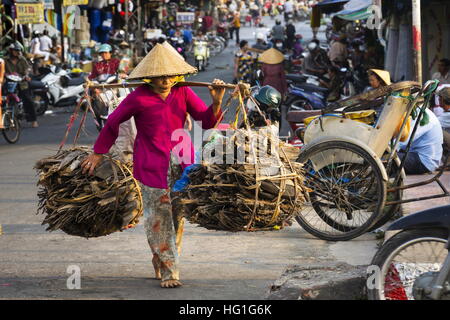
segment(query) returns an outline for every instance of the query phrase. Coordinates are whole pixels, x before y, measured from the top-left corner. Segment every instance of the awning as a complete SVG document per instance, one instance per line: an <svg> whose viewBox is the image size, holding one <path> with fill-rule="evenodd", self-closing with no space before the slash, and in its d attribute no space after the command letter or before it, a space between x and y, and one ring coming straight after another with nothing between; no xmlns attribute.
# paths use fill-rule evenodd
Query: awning
<svg viewBox="0 0 450 320"><path fill-rule="evenodd" d="M320 10L321 13L329 14L330 13L336 12L341 10L343 5L349 1L350 0L324 0L316 4Z"/></svg>
<svg viewBox="0 0 450 320"><path fill-rule="evenodd" d="M362 20L366 19L371 15L371 11L367 9L373 4L371 0L351 0L344 5L344 9L335 14L340 18L346 20Z"/></svg>
<svg viewBox="0 0 450 320"><path fill-rule="evenodd" d="M324 6L340 4L344 4L350 1L348 0L324 0L316 4L320 7Z"/></svg>

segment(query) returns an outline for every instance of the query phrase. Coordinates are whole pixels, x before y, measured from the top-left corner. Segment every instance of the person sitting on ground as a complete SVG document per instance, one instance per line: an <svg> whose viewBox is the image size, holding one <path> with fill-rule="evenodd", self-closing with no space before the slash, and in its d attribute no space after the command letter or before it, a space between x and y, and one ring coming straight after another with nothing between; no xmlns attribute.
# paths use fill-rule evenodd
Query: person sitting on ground
<svg viewBox="0 0 450 320"><path fill-rule="evenodd" d="M431 110L427 108L421 119L413 140L408 154L405 153L405 149L413 130L412 129L407 139L403 142L399 143L400 150L398 154L401 159L406 158L404 167L406 174L420 174L432 172L437 169L440 165L443 152L443 131L439 120ZM411 121L411 128L414 128L416 122L418 119L417 117Z"/></svg>

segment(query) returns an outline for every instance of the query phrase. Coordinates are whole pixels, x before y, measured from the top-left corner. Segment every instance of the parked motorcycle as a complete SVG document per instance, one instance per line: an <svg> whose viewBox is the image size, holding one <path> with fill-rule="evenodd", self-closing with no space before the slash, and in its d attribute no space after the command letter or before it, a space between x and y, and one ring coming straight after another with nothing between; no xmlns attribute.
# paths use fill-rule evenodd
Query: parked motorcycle
<svg viewBox="0 0 450 320"><path fill-rule="evenodd" d="M7 95L3 97L2 110L2 117L4 129L1 129L3 135L5 139L8 143L12 144L16 143L19 139L21 132L21 126L20 121L23 117L23 103L18 95L19 89L19 84L23 78L16 74L7 74L5 77L5 84L4 82L2 93Z"/></svg>
<svg viewBox="0 0 450 320"><path fill-rule="evenodd" d="M385 232L400 231L386 241L375 255L368 270L368 299L373 300L448 300L450 296L450 260L449 247L450 221L450 204L425 210L401 218L390 225Z"/></svg>
<svg viewBox="0 0 450 320"><path fill-rule="evenodd" d="M82 72L76 73L53 66L39 68L40 74L44 76L40 79L41 85L36 84L38 80L35 81L33 85L36 91L35 95L40 95L44 104L42 106L40 112L45 112L47 104L57 108L62 107L75 106L78 102L84 92L83 84L85 83L85 78L87 74ZM47 94L47 98L42 97L45 91Z"/></svg>

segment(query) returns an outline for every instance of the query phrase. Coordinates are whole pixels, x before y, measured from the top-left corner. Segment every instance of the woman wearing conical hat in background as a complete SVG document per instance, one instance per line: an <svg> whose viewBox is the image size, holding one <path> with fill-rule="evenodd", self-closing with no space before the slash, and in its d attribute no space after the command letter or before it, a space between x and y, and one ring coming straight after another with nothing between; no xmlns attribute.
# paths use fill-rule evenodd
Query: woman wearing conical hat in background
<svg viewBox="0 0 450 320"><path fill-rule="evenodd" d="M128 79L149 79L151 84L140 86L126 97L114 112L110 114L94 145L94 152L82 162L83 172L93 175L95 167L103 160L103 155L109 151L117 137L120 123L134 117L137 130L133 153L133 175L140 182L144 205L145 228L147 237L153 256L152 261L157 279L161 279L161 287L168 288L181 286L178 265L183 227L183 219L180 213L172 210L169 188L178 177L182 169L194 163L194 154L191 141L185 135L183 128L187 111L195 120L200 121L204 129L213 128L221 116L221 105L225 90L209 87L212 103L209 107L188 87L174 87L180 76L196 73L197 70L178 57L170 50L158 43L131 73ZM215 79L213 84L223 84L223 81Z"/></svg>
<svg viewBox="0 0 450 320"><path fill-rule="evenodd" d="M390 74L389 71L377 69L369 69L368 72L369 79L369 83L371 87L371 89L375 89L379 88L383 86L386 86L391 84Z"/></svg>
<svg viewBox="0 0 450 320"><path fill-rule="evenodd" d="M287 94L287 87L288 87L283 66L284 56L283 54L274 48L272 48L265 51L260 55L258 60L261 64L261 68L263 79L262 86L269 85L273 87L279 91L283 97Z"/></svg>

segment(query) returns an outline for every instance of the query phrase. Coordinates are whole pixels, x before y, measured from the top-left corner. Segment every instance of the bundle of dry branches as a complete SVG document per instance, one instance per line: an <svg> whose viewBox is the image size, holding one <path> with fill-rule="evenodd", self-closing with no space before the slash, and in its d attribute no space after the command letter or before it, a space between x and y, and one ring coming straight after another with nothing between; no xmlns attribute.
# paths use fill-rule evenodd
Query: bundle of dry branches
<svg viewBox="0 0 450 320"><path fill-rule="evenodd" d="M207 145L204 149L212 151L212 159L206 160L189 174L190 183L187 189L180 194L175 204L180 206L188 220L208 229L235 231L245 231L272 230L282 228L287 225L300 209L305 200L304 196L303 177L301 164L294 162L298 154L298 149L281 142L268 126L257 131L245 129L235 130L231 136L222 136ZM218 159L223 159L222 164L218 164Z"/></svg>
<svg viewBox="0 0 450 320"><path fill-rule="evenodd" d="M42 224L48 224L47 232L59 229L71 235L86 237L86 238L103 236L120 230L125 226L138 223L143 211L141 194L139 185L132 175L131 164L121 162L118 154L106 154L104 160L95 170L93 176L82 173L81 162L91 151L91 147L75 147L68 150L63 150L53 156L39 160L35 166L39 174L38 190L39 204L38 213L46 214Z"/></svg>

